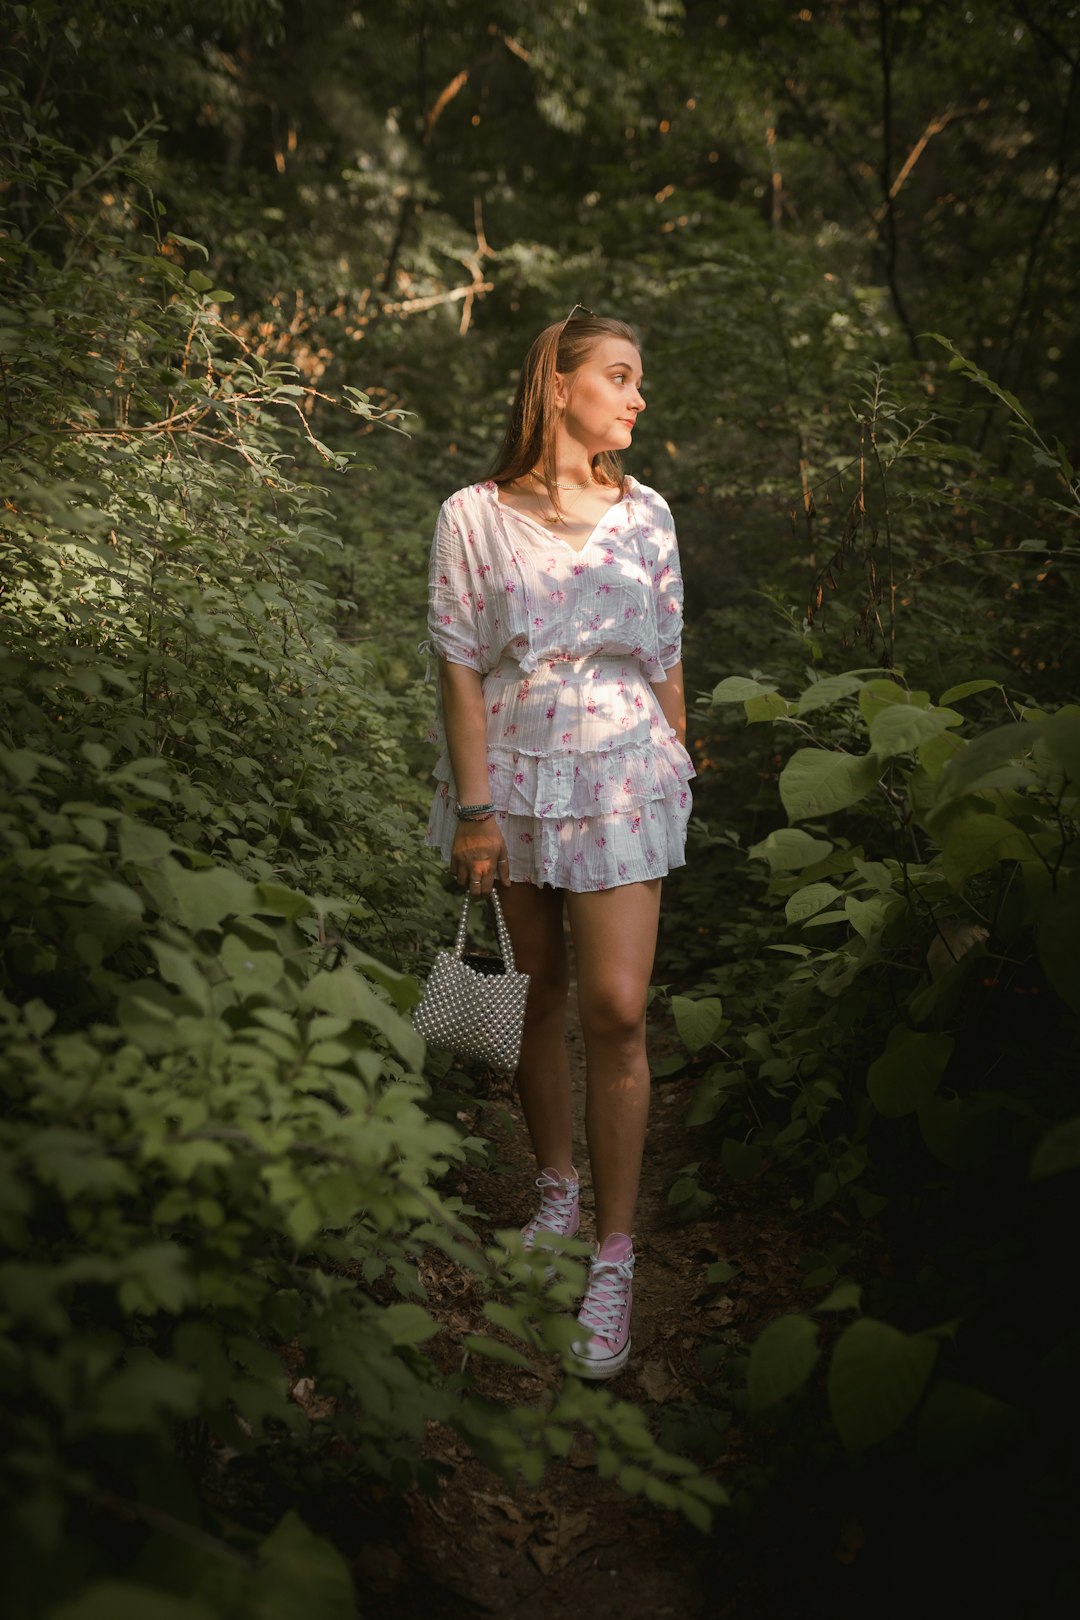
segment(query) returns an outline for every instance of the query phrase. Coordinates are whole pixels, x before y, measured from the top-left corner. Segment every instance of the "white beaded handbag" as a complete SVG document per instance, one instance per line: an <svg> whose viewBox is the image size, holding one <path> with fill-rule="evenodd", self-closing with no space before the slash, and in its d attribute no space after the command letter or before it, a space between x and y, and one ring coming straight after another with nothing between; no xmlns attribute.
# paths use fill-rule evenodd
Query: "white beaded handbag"
<svg viewBox="0 0 1080 1620"><path fill-rule="evenodd" d="M490 894L501 958L478 957L465 953L470 897L465 895L454 949L439 951L412 1019L414 1028L430 1043L454 1051L458 1056L478 1060L499 1073L513 1075L518 1065L530 975L515 970L512 945L495 891Z"/></svg>

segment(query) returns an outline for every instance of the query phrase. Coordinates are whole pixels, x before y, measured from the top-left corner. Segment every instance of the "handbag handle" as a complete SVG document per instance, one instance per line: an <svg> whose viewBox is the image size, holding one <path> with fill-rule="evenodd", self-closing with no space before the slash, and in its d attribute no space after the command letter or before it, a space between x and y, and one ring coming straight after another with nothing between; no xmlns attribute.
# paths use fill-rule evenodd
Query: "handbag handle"
<svg viewBox="0 0 1080 1620"><path fill-rule="evenodd" d="M504 920L497 894L493 888L489 896L494 912L498 942L505 969L509 973L515 973L514 955L510 935ZM466 944L469 907L473 897L465 894L454 950L455 955L459 960L463 955Z"/></svg>

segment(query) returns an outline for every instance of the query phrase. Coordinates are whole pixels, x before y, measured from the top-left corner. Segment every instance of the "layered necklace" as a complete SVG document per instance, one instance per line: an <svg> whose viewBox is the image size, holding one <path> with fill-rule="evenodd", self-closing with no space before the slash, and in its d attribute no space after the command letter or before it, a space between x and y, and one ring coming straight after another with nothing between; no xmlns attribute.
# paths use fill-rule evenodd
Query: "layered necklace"
<svg viewBox="0 0 1080 1620"><path fill-rule="evenodd" d="M595 487L596 481L591 471L589 477L584 481L577 483L568 483L556 481L553 487L558 491L571 493L575 498L566 504L572 507L583 492L590 487ZM549 512L541 514L544 522L551 523L565 523L566 519L562 513ZM534 471L528 475L541 489L547 489L543 481Z"/></svg>

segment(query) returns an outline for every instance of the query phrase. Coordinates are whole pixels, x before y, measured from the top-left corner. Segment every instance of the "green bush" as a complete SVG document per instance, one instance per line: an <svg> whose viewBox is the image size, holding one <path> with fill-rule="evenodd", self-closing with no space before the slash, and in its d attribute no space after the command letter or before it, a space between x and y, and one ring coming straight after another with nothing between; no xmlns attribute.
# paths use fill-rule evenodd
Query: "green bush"
<svg viewBox="0 0 1080 1620"><path fill-rule="evenodd" d="M1080 706L1014 697L995 677L973 673L932 698L919 679L957 656L918 615L906 616L895 668L863 668L725 677L711 694L714 710L738 708L766 740L753 757L767 761L788 823L759 836L742 858L741 932L755 975L717 963L689 996L673 997L677 1025L700 1076L689 1119L713 1133L711 1171L740 1181L780 1170L798 1208L825 1215L833 1240L804 1258L804 1287L817 1306L773 1320L751 1347L746 1369L749 1411L769 1422L804 1424L822 1460L824 1424L852 1454L883 1447L895 1470L876 1469L872 1512L894 1515L911 1481L964 1469L964 1516L975 1527L989 1514L1028 1523L1024 1487L1067 1501L1075 1326L1052 1259L1062 1231L1074 1224L1080 1133L1075 1086L1080 980ZM1029 548L1061 585L1025 610L1044 657L1068 657L1078 491L1064 450L1043 443L1026 411L953 350L953 367L1003 400L1049 481L1040 493L1017 489L1014 508L1038 504L1040 536ZM913 534L930 527L925 506L898 503L883 462L881 490L849 552L864 566L869 614L844 603L841 624L874 618L881 663L890 663L889 599L912 594ZM967 630L999 602L1001 557L1014 580L1021 572L1015 534L995 548L984 512L953 593L964 593ZM888 550L882 514L902 508L909 545ZM802 646L816 656L836 649L803 627ZM1007 505L1003 478L992 473L994 498Z"/></svg>
<svg viewBox="0 0 1080 1620"><path fill-rule="evenodd" d="M0 314L5 502L0 520L0 775L0 1095L0 1365L5 1457L0 1479L9 1598L24 1616L349 1616L356 1605L345 1560L281 1502L314 1502L344 1476L431 1484L423 1440L432 1419L452 1424L493 1467L534 1479L582 1421L597 1440L599 1467L702 1523L723 1493L655 1445L638 1412L572 1384L537 1407L512 1409L482 1397L470 1366L566 1352L574 1259L545 1304L543 1272L513 1247L483 1253L439 1180L469 1145L429 1109L423 1045L408 1021L417 981L380 961L427 881L412 859L421 790L406 769L400 715L368 661L338 633L353 612L325 586L338 572L323 494L304 467L340 478L350 462L314 437L321 403L293 367L251 353L198 244L161 229L138 135L94 165L66 148L10 95L5 126L20 166L9 179L8 298ZM489 1327L467 1340L469 1368L445 1372L423 1348L438 1329L425 1307L417 1261L433 1248L467 1269L485 1296ZM226 1509L215 1485L228 1457L248 1463L247 1484ZM346 389L347 409L366 422L378 418L364 395Z"/></svg>

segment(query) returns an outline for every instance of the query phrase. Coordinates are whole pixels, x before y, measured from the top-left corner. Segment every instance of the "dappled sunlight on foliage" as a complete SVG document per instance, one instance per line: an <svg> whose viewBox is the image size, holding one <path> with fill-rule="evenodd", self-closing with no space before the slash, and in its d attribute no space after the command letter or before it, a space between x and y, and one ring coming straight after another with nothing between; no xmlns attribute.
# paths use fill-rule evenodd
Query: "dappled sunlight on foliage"
<svg viewBox="0 0 1080 1620"><path fill-rule="evenodd" d="M465 1452L530 1489L585 1434L593 1468L653 1510L730 1541L732 1613L751 1620L877 1604L885 1591L1013 1600L1040 1614L1076 1595L1065 1531L1075 1513L1075 1335L1059 1243L1075 1227L1080 657L1077 623L1077 16L1061 4L709 7L656 0L365 5L31 0L3 14L0 359L0 1093L0 1325L6 1568L26 1619L348 1617L377 1504L437 1491ZM464 1077L417 1039L408 1016L450 910L438 863L421 851L433 703L421 656L428 547L439 502L487 473L527 341L577 301L632 321L643 337L645 411L628 469L672 502L687 581L689 741L698 770L688 867L666 882L656 1005L677 1047L657 1068L686 1087L689 1131L659 1203L707 1302L675 1342L680 1372L649 1362L653 1409L562 1379L581 1254L558 1255L551 1280L506 1231L483 1243L459 1173L502 1170ZM759 1264L722 1255L724 1224L750 1195L814 1235ZM442 1601L435 1576L411 1570L385 1613Z"/></svg>

